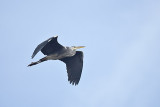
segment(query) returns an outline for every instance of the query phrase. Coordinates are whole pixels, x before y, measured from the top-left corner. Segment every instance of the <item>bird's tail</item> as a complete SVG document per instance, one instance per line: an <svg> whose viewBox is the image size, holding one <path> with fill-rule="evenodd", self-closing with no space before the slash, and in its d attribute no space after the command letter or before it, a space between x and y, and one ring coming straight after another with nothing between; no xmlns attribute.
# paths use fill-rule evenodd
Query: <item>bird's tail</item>
<svg viewBox="0 0 160 107"><path fill-rule="evenodd" d="M32 63L28 65L28 67L31 66L38 64L44 61L47 61L47 58L45 57L36 62L32 62Z"/></svg>

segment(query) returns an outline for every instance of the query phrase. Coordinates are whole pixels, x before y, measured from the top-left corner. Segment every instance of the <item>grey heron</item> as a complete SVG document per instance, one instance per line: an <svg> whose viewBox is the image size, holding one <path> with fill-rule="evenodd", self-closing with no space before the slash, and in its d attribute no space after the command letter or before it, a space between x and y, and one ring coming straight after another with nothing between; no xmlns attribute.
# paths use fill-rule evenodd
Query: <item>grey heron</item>
<svg viewBox="0 0 160 107"><path fill-rule="evenodd" d="M46 40L37 46L33 53L31 57L34 58L35 55L40 51L45 55L47 55L38 61L37 62L33 62L27 66L32 66L48 60L58 60L63 61L66 65L66 67L68 75L68 81L73 85L77 85L79 83L82 71L83 65L83 52L81 51L76 51L76 49L83 48L86 46L75 46L69 47L65 46L67 47L60 45L62 44L59 44L57 40L58 36L54 37L52 37Z"/></svg>

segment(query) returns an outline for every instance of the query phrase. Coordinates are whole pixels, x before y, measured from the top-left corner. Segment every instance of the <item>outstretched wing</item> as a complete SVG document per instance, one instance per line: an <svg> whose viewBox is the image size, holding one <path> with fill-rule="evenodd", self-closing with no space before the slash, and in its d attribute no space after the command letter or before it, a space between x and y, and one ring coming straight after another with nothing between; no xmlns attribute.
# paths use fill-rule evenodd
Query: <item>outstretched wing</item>
<svg viewBox="0 0 160 107"><path fill-rule="evenodd" d="M54 53L55 52L64 48L64 46L63 46L60 44L59 44L57 40L58 36L54 37L53 39L49 40L49 42L42 48L41 52L45 55L49 55Z"/></svg>
<svg viewBox="0 0 160 107"><path fill-rule="evenodd" d="M68 76L68 81L70 81L70 83L74 85L75 84L76 86L79 82L81 76L83 65L83 52L81 51L76 51L76 54L74 56L70 57L68 57L61 59L60 60L64 62L66 65Z"/></svg>
<svg viewBox="0 0 160 107"><path fill-rule="evenodd" d="M43 42L37 46L32 55L32 57L33 59L35 55L40 51L45 55L47 55L53 53L53 52L59 50L57 49L65 48L57 42L57 40L58 36L54 37L52 37Z"/></svg>

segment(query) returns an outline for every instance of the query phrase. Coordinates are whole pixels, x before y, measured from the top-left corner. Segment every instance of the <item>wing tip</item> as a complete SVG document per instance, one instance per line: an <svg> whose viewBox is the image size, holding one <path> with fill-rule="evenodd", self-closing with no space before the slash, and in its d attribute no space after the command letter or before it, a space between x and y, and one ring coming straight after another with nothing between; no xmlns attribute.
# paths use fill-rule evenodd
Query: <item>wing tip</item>
<svg viewBox="0 0 160 107"><path fill-rule="evenodd" d="M34 52L31 57L32 60L34 58L36 54Z"/></svg>
<svg viewBox="0 0 160 107"><path fill-rule="evenodd" d="M78 85L79 81L80 80L73 80L69 79L68 81L71 83L69 84L76 85L74 86Z"/></svg>
<svg viewBox="0 0 160 107"><path fill-rule="evenodd" d="M35 57L32 55L31 58L32 59Z"/></svg>

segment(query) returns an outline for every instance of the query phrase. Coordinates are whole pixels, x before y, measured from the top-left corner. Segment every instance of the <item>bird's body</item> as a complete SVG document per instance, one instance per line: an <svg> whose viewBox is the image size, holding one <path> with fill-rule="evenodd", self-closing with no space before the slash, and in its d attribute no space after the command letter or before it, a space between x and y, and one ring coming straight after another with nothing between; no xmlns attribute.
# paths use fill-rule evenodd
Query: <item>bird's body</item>
<svg viewBox="0 0 160 107"><path fill-rule="evenodd" d="M38 45L34 52L33 53L32 57L33 59L35 55L40 51L45 55L48 55L36 62L33 62L27 66L32 66L40 63L44 61L51 60L60 60L64 62L65 64L66 62L68 77L68 81L71 81L69 82L76 85L78 84L80 79L83 66L83 52L79 51L76 51L76 49L82 48L85 46L74 47L76 46L69 47L65 47L61 45L57 42L57 37L52 37Z"/></svg>
<svg viewBox="0 0 160 107"><path fill-rule="evenodd" d="M66 47L57 52L55 52L45 57L49 58L47 59L50 60L57 60L67 57L71 57L75 55L76 53L77 52L73 50L72 51L70 47Z"/></svg>

